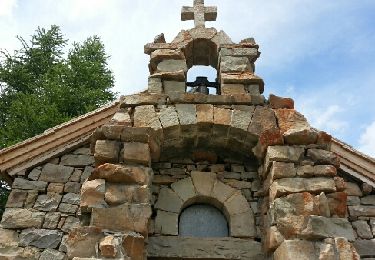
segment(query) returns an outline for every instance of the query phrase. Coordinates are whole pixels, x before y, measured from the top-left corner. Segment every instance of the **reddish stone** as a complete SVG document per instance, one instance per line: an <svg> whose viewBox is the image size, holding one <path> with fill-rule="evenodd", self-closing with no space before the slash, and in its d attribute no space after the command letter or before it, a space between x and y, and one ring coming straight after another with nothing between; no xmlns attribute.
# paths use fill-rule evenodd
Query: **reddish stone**
<svg viewBox="0 0 375 260"><path fill-rule="evenodd" d="M332 136L327 133L323 131L319 131L318 135L317 144L320 145L321 145L326 148L329 149L332 139Z"/></svg>
<svg viewBox="0 0 375 260"><path fill-rule="evenodd" d="M123 247L125 250L127 255L133 260L141 260L145 259L144 239L144 237L136 233L131 232L124 237L123 242Z"/></svg>
<svg viewBox="0 0 375 260"><path fill-rule="evenodd" d="M275 109L285 108L290 109L294 109L294 100L290 98L284 98L271 94L270 94L269 98L269 102L272 108Z"/></svg>
<svg viewBox="0 0 375 260"><path fill-rule="evenodd" d="M327 196L330 210L332 216L345 217L346 217L347 205L347 194L344 192L334 192L336 193L332 193L325 195Z"/></svg>
<svg viewBox="0 0 375 260"><path fill-rule="evenodd" d="M341 191L340 192L345 190L347 186L345 180L343 178L339 177L334 177L334 180L336 188L337 191Z"/></svg>
<svg viewBox="0 0 375 260"><path fill-rule="evenodd" d="M128 166L118 165L106 163L106 164L101 165L93 171L92 175L90 176L89 180L100 179L104 179L110 182L118 183L135 184L148 184L149 181L150 169L145 167L139 166Z"/></svg>
<svg viewBox="0 0 375 260"><path fill-rule="evenodd" d="M280 145L284 145L284 140L282 135L279 129L277 128L272 128L264 131L260 134L259 139L257 144L254 148L253 151L255 155L259 158L263 158L267 149L268 146Z"/></svg>

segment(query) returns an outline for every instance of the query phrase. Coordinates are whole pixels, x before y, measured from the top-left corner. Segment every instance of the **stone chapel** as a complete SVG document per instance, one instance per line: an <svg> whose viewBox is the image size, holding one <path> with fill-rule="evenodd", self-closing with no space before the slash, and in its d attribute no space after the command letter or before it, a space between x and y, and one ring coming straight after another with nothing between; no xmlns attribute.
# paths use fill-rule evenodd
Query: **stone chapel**
<svg viewBox="0 0 375 260"><path fill-rule="evenodd" d="M205 27L205 21L215 21L218 8L205 6L203 0L194 0L194 7L182 7L181 20L194 20L195 28L181 31L170 44L160 35L151 43L145 45L144 52L150 56L148 90L138 94L121 97L118 101L48 130L42 134L0 151L0 173L10 184L12 188L0 226L0 259L78 260L91 259L161 260L194 259L216 260L220 259L337 260L375 259L375 160L325 133L311 127L303 115L294 110L294 100L271 95L267 99L263 96L264 84L263 79L254 74L255 62L260 55L256 42L251 37L235 44L225 32ZM204 77L198 77L195 82L187 82L186 73L193 65L206 65L217 69L217 80L211 83Z"/></svg>

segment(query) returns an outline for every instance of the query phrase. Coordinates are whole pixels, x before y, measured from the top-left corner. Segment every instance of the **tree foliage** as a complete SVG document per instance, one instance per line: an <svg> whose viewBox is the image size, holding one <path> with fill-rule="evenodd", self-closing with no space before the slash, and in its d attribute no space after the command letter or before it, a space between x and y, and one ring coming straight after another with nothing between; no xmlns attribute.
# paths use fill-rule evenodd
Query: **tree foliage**
<svg viewBox="0 0 375 260"><path fill-rule="evenodd" d="M89 37L82 43L74 43L70 49L66 51L68 42L63 36L58 26L51 26L50 29L38 28L29 42L17 36L22 46L12 54L6 51L1 51L0 74L0 149L41 133L47 129L70 119L88 112L114 99L116 94L111 91L114 83L114 77L108 67L107 61L108 57L105 52L103 44L97 36Z"/></svg>

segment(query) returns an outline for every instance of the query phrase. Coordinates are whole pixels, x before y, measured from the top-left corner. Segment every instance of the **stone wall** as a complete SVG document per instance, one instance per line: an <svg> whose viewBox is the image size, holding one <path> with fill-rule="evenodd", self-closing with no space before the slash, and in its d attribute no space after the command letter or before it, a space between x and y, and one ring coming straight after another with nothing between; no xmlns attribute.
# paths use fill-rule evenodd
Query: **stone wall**
<svg viewBox="0 0 375 260"><path fill-rule="evenodd" d="M71 152L49 161L49 162L26 171L19 172L15 177L9 197L6 205L6 209L1 221L0 240L0 259L66 259L66 241L69 233L72 229L81 225L80 221L81 213L79 206L80 200L81 185L88 178L92 171L94 166L94 159L88 147L81 147Z"/></svg>

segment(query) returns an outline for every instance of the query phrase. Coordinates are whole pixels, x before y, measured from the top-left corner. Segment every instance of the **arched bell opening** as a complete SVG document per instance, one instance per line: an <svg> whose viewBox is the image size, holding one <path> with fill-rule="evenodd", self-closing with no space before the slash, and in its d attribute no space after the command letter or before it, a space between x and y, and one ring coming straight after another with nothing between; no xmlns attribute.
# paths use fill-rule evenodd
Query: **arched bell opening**
<svg viewBox="0 0 375 260"><path fill-rule="evenodd" d="M217 74L217 70L211 66L195 65L190 68L187 73L187 92L190 93L198 93L196 92L207 94L215 95L219 94L219 85L217 81L218 76Z"/></svg>

